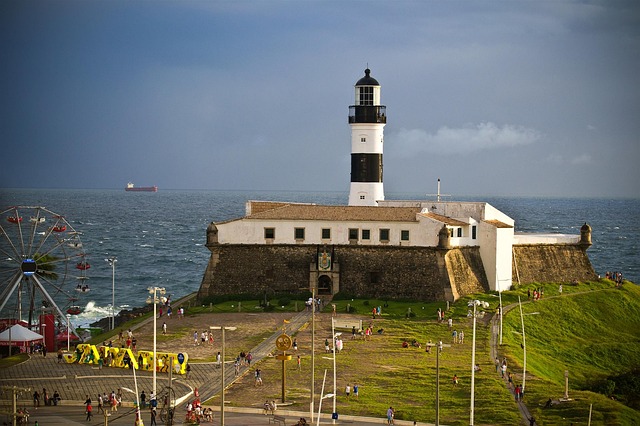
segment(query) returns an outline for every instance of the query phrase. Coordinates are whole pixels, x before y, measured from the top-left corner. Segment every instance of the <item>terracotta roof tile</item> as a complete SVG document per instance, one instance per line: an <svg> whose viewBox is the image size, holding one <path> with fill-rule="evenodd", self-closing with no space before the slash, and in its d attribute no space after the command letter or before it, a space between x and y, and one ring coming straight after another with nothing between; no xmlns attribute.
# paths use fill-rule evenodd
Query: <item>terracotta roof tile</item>
<svg viewBox="0 0 640 426"><path fill-rule="evenodd" d="M417 222L416 215L422 210L418 207L386 207L364 206L332 206L324 205L272 203L275 205L270 209L256 209L259 211L246 217L248 219L293 220L317 220L340 221L390 221L413 222ZM251 212L257 211L252 208Z"/></svg>

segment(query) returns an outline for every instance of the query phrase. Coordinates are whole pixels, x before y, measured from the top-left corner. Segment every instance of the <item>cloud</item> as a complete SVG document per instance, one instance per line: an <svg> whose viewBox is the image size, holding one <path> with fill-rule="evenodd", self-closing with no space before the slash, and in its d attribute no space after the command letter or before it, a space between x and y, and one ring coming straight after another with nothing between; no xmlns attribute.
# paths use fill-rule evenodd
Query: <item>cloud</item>
<svg viewBox="0 0 640 426"><path fill-rule="evenodd" d="M506 124L501 127L491 122L484 122L477 124L468 124L460 128L441 127L435 134L431 134L421 129L400 130L397 135L393 136L394 144L398 144L402 149L398 150L408 156L411 156L421 152L429 152L443 154L459 154L470 153L478 151L505 148L510 148L534 143L541 138L541 134L536 130L517 125Z"/></svg>
<svg viewBox="0 0 640 426"><path fill-rule="evenodd" d="M591 155L587 154L582 154L572 158L566 158L559 154L553 153L546 156L546 162L558 165L570 164L571 165L579 165L590 164L592 163L592 159Z"/></svg>
<svg viewBox="0 0 640 426"><path fill-rule="evenodd" d="M583 154L578 156L571 159L570 162L571 164L576 165L588 164L592 163L592 159L590 155L588 154Z"/></svg>

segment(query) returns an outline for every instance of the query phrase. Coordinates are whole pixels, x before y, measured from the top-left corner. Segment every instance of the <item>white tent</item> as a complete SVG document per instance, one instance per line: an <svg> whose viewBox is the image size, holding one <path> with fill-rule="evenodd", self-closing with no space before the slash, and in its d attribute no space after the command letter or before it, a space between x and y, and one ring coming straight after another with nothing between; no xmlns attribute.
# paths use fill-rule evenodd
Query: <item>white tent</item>
<svg viewBox="0 0 640 426"><path fill-rule="evenodd" d="M10 341L12 346L27 346L31 342L43 341L44 337L43 336L28 329L18 324L16 324L11 327L7 329L0 333L0 346L8 346Z"/></svg>

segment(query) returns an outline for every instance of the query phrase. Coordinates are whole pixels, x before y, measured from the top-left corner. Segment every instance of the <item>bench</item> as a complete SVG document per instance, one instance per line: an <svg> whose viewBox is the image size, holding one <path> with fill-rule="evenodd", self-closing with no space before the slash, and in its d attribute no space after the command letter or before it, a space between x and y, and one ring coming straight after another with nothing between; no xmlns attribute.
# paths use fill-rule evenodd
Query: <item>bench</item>
<svg viewBox="0 0 640 426"><path fill-rule="evenodd" d="M284 416L274 414L269 417L269 423L280 424L278 425L286 426L286 420Z"/></svg>

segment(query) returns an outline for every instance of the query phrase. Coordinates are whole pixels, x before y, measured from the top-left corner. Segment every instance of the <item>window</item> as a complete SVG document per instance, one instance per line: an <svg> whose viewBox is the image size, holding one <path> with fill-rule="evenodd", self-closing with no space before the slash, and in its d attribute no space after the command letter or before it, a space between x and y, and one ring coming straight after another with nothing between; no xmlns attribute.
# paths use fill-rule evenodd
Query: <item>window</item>
<svg viewBox="0 0 640 426"><path fill-rule="evenodd" d="M365 198L365 195L361 195L358 197L362 200L366 199Z"/></svg>
<svg viewBox="0 0 640 426"><path fill-rule="evenodd" d="M402 230L401 233L401 240L404 241L409 241L409 234L410 236L409 230Z"/></svg>
<svg viewBox="0 0 640 426"><path fill-rule="evenodd" d="M461 227L457 229L457 237L462 237L462 229Z"/></svg>
<svg viewBox="0 0 640 426"><path fill-rule="evenodd" d="M305 236L305 228L294 228L294 238L297 240L304 240Z"/></svg>
<svg viewBox="0 0 640 426"><path fill-rule="evenodd" d="M364 87L360 87L360 94L359 105L373 105L374 96L374 88L370 86L369 87L365 86Z"/></svg>
<svg viewBox="0 0 640 426"><path fill-rule="evenodd" d="M361 234L362 240L370 240L370 230L366 229L363 229Z"/></svg>
<svg viewBox="0 0 640 426"><path fill-rule="evenodd" d="M380 237L380 241L384 241L388 242L389 240L390 230L388 229L380 229L380 234L379 232Z"/></svg>
<svg viewBox="0 0 640 426"><path fill-rule="evenodd" d="M330 239L331 237L331 229L329 228L323 228L321 232L322 232L322 239Z"/></svg>
<svg viewBox="0 0 640 426"><path fill-rule="evenodd" d="M472 226L472 239L476 239L477 237L477 228L474 224L474 226Z"/></svg>
<svg viewBox="0 0 640 426"><path fill-rule="evenodd" d="M350 228L349 231L349 240L358 240L358 229L356 228Z"/></svg>
<svg viewBox="0 0 640 426"><path fill-rule="evenodd" d="M366 143L366 137L361 137L361 139L360 139L362 143Z"/></svg>
<svg viewBox="0 0 640 426"><path fill-rule="evenodd" d="M380 281L380 273L378 272L370 272L369 274L369 278L370 284L378 284Z"/></svg>
<svg viewBox="0 0 640 426"><path fill-rule="evenodd" d="M264 238L267 239L274 239L275 237L275 228L264 228Z"/></svg>
<svg viewBox="0 0 640 426"><path fill-rule="evenodd" d="M449 234L449 235L452 239L454 236L454 229L452 228L448 228Z"/></svg>

